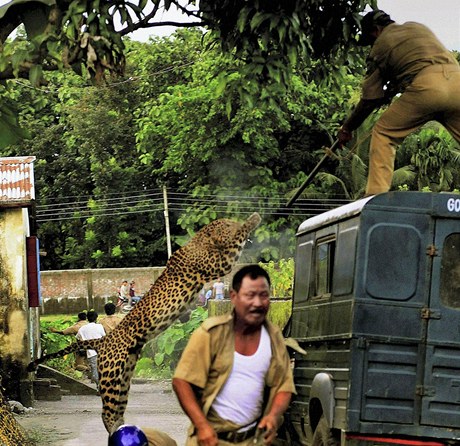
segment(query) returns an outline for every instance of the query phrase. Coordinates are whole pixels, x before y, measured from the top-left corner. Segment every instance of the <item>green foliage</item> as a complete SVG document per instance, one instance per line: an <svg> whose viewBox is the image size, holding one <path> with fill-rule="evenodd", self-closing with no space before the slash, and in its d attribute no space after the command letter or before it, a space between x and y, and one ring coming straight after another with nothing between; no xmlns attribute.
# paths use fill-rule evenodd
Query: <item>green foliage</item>
<svg viewBox="0 0 460 446"><path fill-rule="evenodd" d="M152 358L146 357L141 357L136 364L135 373L135 378L158 379L170 379L172 375L172 371L166 367L157 366Z"/></svg>
<svg viewBox="0 0 460 446"><path fill-rule="evenodd" d="M283 330L288 322L292 312L292 302L290 299L285 301L277 300L276 299L271 301L269 312L267 316L268 319L282 330Z"/></svg>
<svg viewBox="0 0 460 446"><path fill-rule="evenodd" d="M276 261L294 256L295 229L309 215L299 209L286 211L283 205L321 158L348 111L359 98L360 75L364 67L362 56L355 48L349 50L350 62L337 69L336 64L300 57L289 69L289 82L281 90L270 95L270 101L260 93L258 83L248 79L241 69L246 63L207 45L212 37L197 30L183 29L168 38L157 38L145 43L126 41L127 78L122 82L114 78L106 87L95 87L70 71L45 73L47 88L33 88L23 83L9 82L3 93L10 103L20 104L20 124L30 132L30 140L10 145L0 152L2 156L35 155L38 235L46 255L42 260L42 269L118 267L164 265L167 259L162 190L164 184L171 195L169 220L174 250L185 243L200 228L216 218L244 219L255 210L262 214L263 223L256 230L243 254L243 262ZM460 181L456 164L456 148L439 129L433 127L436 137L410 137L398 151L393 187L404 184L414 190L429 185L434 191L457 187ZM319 204L331 198L355 199L362 196L366 182L370 131L377 117L377 112L361 127L349 149L338 150L335 158L330 159L300 199L313 199ZM442 174L435 190L432 183L438 170ZM251 100L242 100L241 91L251 92ZM20 51L27 42L23 41L11 46ZM318 74L324 67L327 72L318 82ZM320 212L321 206L315 206L310 214ZM415 145L420 143L428 148L420 151ZM222 77L230 79L230 83L222 83ZM349 73L352 61L354 74Z"/></svg>
<svg viewBox="0 0 460 446"><path fill-rule="evenodd" d="M190 336L201 324L207 317L207 310L202 307L198 307L190 313L190 319L186 322L176 322L156 338L148 342L143 349L141 358L137 363L135 372L136 376L140 376L144 377L149 376L148 368L151 364L153 370L150 376L157 377L170 377Z"/></svg>
<svg viewBox="0 0 460 446"><path fill-rule="evenodd" d="M51 332L50 329L53 328L59 330L65 329L77 322L77 318L65 315L60 315L56 316L41 316L40 321L40 331L41 335L40 339L42 351L45 353L52 353L60 350L75 342L74 336L67 336L60 334ZM73 353L60 358L51 359L46 364L61 372L79 379L82 377L82 373L74 369L75 358Z"/></svg>
<svg viewBox="0 0 460 446"><path fill-rule="evenodd" d="M354 52L349 50L354 46L355 37L359 30L360 14L367 5L376 6L376 1L364 1L356 0L351 2L314 0L310 1L293 0L281 2L247 2L243 0L230 0L218 3L208 0L200 2L200 8L203 12L203 16L212 32L212 36L221 46L225 52L234 54L235 58L245 60L238 72L247 82L240 90L240 97L249 102L256 96L265 97L269 103L274 103L273 96L282 94L284 87L291 82L290 68L295 67L302 58L309 64L313 60L335 60L338 66L356 61ZM319 65L317 74L321 79L327 72L326 65ZM226 82L231 84L231 78L227 77Z"/></svg>
<svg viewBox="0 0 460 446"><path fill-rule="evenodd" d="M457 144L449 133L440 125L432 121L417 132L410 135L405 139L400 149L402 159L410 165L412 174L410 178L412 187L418 190L428 189L435 192L449 191L459 184L460 177L459 175L458 166L460 159L460 150Z"/></svg>
<svg viewBox="0 0 460 446"><path fill-rule="evenodd" d="M283 95L291 81L293 72L301 60L309 64L315 60L334 60L337 67L356 62L360 57L354 49L355 38L360 28L360 14L368 5L376 6L376 0L354 0L349 2L313 0L309 1L293 0L282 2L248 2L244 0L227 0L220 2L205 0L197 5L195 1L183 2L172 0L164 4L166 10L173 5L182 13L194 19L194 26L202 26L210 32L206 41L209 48L219 43L224 52L235 61L243 61L228 71L219 74L219 89L230 87L248 107L252 107L260 100L272 107L276 105L276 97ZM70 68L86 79L102 83L106 71L119 74L124 71L127 51L122 36L136 29L150 26L154 20L158 25L158 13L162 11L159 1L154 1L153 5L143 0L113 4L96 0L71 0L67 2L56 2L52 0L16 0L0 8L0 78L24 77L30 80L33 85L41 85L44 70ZM27 33L19 35L13 47L6 39L21 22ZM324 78L330 67L319 63L316 72L317 79ZM228 115L232 109L232 101L228 99L225 106ZM121 29L116 30L117 23L121 23ZM235 76L243 80L235 83Z"/></svg>
<svg viewBox="0 0 460 446"><path fill-rule="evenodd" d="M266 269L270 277L271 283L272 293L271 293L274 298L288 298L292 297L292 291L294 275L294 258L288 259L281 259L277 262L271 261L267 263L259 263L265 269Z"/></svg>
<svg viewBox="0 0 460 446"><path fill-rule="evenodd" d="M322 154L317 150L328 143L346 112L345 107L352 88L347 84L339 90L332 88L334 75L323 78L324 88L319 88L315 78L315 73L320 64L307 64L303 61L299 62L286 91L271 95L272 102L267 103L262 97L253 96L252 102L241 101L239 91L256 84L247 80L239 71L242 64L212 49L201 51L195 33L186 40L190 51L200 54L200 58L185 68L179 81L146 102L145 110L138 120L137 145L142 161L168 184L174 184L182 192L190 193L203 202L187 206L178 218L178 223L191 235L199 227L217 217L232 217L243 209L261 210L276 196L284 197L305 178L299 171L308 173ZM293 233L300 220L295 216L276 218L263 214L263 225L254 233L258 246L254 246L259 258L268 261L293 255ZM160 46L172 54L183 54L175 39ZM228 73L232 80L232 89L222 88L220 76ZM181 44L188 33L182 32L179 39ZM348 82L358 84L357 80L349 75ZM217 197L213 203L208 199L211 195ZM156 72L154 64L147 71ZM282 207L281 200L274 206ZM237 194L240 200L231 199Z"/></svg>
<svg viewBox="0 0 460 446"><path fill-rule="evenodd" d="M38 158L35 164L35 182L38 200L43 209L38 234L42 244L49 254L41 260L43 269L110 267L151 265L152 259L156 257L159 266L166 261L162 210L149 195L148 190L156 187L156 178L149 176L150 168L140 162L135 150L135 129L133 121L133 112L141 98L125 84L105 89L92 87L86 88L80 78L69 72L65 74L49 73L49 91L16 88L16 99L24 104L21 120L31 129L31 140L10 147L8 156L32 154Z"/></svg>

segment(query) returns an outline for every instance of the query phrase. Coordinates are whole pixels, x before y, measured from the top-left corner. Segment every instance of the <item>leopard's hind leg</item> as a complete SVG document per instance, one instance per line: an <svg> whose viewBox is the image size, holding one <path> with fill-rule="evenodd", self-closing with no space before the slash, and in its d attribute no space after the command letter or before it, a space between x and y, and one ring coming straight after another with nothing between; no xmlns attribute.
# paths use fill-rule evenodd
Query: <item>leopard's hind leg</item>
<svg viewBox="0 0 460 446"><path fill-rule="evenodd" d="M126 410L131 380L133 375L138 356L138 353L130 353L124 361L120 361L114 362L113 368L106 368L101 364L103 370L100 373L100 381L99 390L103 404L102 413L103 422L108 432L112 434L120 425L124 424L124 414Z"/></svg>

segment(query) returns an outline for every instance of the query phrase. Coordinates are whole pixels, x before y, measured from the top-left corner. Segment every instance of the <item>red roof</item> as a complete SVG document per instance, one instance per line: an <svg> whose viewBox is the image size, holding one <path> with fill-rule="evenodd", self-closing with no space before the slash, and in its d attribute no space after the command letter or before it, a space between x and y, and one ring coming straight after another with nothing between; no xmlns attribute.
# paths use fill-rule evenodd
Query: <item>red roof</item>
<svg viewBox="0 0 460 446"><path fill-rule="evenodd" d="M34 200L35 198L34 178L33 163L37 157L31 156L25 156L23 157L8 157L0 158L0 204L8 202L19 202Z"/></svg>

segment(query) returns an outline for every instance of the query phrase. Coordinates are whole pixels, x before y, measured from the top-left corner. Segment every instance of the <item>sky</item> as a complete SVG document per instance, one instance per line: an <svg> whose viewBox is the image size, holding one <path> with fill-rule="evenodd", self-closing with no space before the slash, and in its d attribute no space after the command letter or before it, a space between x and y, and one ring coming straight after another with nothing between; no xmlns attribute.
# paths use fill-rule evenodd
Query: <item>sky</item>
<svg viewBox="0 0 460 446"><path fill-rule="evenodd" d="M449 50L455 50L460 51L460 0L378 0L378 6L387 13L398 23L403 23L407 21L415 21L423 24L429 27Z"/></svg>

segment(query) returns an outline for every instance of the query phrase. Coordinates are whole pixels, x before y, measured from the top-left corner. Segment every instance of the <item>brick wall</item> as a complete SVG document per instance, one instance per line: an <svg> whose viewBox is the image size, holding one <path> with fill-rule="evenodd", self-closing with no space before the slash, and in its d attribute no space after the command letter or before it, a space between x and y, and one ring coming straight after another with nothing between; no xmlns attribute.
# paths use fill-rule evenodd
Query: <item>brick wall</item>
<svg viewBox="0 0 460 446"><path fill-rule="evenodd" d="M151 284L157 279L165 267L148 267L142 268L98 269L65 270L59 271L42 271L40 281L42 299L41 314L75 314L83 310L92 308L101 313L106 302L110 300L116 303L118 289L123 280L135 280L136 295L142 295L149 289Z"/></svg>

